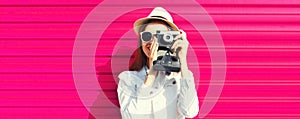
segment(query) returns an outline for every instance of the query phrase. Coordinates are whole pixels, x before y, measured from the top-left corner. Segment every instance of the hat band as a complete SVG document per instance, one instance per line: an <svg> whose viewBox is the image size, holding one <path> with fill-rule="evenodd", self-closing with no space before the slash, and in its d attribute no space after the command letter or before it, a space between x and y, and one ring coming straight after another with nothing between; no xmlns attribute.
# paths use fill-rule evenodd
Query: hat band
<svg viewBox="0 0 300 119"><path fill-rule="evenodd" d="M154 17L161 18L167 20L165 17L159 16L152 16L150 17Z"/></svg>

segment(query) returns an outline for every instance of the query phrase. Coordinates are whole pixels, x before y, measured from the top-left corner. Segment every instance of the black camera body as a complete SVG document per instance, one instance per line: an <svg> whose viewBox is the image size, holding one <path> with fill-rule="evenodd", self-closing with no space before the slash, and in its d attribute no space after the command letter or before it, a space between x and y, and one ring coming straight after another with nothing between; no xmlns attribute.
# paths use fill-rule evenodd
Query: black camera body
<svg viewBox="0 0 300 119"><path fill-rule="evenodd" d="M164 55L158 56L157 60L153 62L154 69L160 71L166 71L166 74L170 74L172 72L179 72L181 68L180 67L180 62L178 58L177 54L176 52L175 56L171 54L173 53L173 51L171 48L175 41L175 37L181 34L180 33L179 31L158 31L160 30L156 31L156 36L159 46L158 50L163 50L167 51Z"/></svg>

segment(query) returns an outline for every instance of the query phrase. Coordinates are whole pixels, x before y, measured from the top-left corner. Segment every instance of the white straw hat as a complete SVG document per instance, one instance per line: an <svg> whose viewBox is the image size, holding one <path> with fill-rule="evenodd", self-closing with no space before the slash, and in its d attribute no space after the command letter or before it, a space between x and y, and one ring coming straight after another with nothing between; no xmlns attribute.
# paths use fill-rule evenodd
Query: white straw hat
<svg viewBox="0 0 300 119"><path fill-rule="evenodd" d="M163 8L161 7L158 7L154 8L150 14L146 17L145 18L141 18L135 21L134 26L134 30L137 35L139 34L139 32L140 26L149 20L155 19L156 20L160 20L165 22L170 25L170 27L174 30L178 31L179 30L178 28L173 22L172 16Z"/></svg>

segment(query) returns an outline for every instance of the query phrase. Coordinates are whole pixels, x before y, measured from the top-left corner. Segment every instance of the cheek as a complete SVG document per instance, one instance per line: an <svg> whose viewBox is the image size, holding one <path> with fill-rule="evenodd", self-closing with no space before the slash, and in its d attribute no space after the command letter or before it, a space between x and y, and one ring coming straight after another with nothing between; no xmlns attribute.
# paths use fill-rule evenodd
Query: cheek
<svg viewBox="0 0 300 119"><path fill-rule="evenodd" d="M149 50L150 49L148 49L146 44L143 44L142 47L143 51L146 55L148 58Z"/></svg>

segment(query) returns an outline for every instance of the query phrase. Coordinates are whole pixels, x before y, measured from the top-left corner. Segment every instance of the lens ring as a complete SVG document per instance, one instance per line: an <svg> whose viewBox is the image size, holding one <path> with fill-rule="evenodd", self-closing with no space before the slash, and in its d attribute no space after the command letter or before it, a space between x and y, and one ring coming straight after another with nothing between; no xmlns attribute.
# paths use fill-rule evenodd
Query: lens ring
<svg viewBox="0 0 300 119"><path fill-rule="evenodd" d="M166 33L165 35L164 33L163 39L164 41L169 43L173 41L173 39L172 34L168 33Z"/></svg>
<svg viewBox="0 0 300 119"><path fill-rule="evenodd" d="M150 32L144 31L146 32L141 32L140 37L141 35L141 39L143 42L147 42L151 41L152 37L153 36L151 32Z"/></svg>

